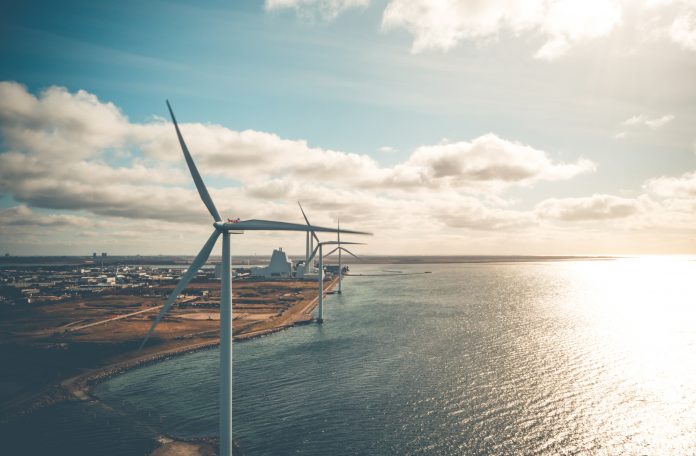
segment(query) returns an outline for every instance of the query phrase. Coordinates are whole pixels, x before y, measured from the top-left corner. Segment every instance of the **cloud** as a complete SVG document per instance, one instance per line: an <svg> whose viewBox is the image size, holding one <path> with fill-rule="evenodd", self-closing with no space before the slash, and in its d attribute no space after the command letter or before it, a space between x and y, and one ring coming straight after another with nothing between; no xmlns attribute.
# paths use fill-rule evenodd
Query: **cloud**
<svg viewBox="0 0 696 456"><path fill-rule="evenodd" d="M124 130L128 127L127 121L113 104L100 102L96 96L81 90L73 94L68 93L64 88L52 87L42 92L39 101L18 84L13 82L0 82L0 117L4 142L12 148L17 144L35 149L41 148L43 154L46 158L61 159L66 157L78 159L90 155L93 150L111 148L119 146Z"/></svg>
<svg viewBox="0 0 696 456"><path fill-rule="evenodd" d="M378 151L382 153L393 153L397 151L398 150L393 147L389 146L383 146L378 149Z"/></svg>
<svg viewBox="0 0 696 456"><path fill-rule="evenodd" d="M552 199L547 199L541 202L536 206L535 211L541 218L557 220L569 222L612 219L628 217L637 213L639 208L638 200L632 199L622 198L610 195L602 194L595 194L589 197Z"/></svg>
<svg viewBox="0 0 696 456"><path fill-rule="evenodd" d="M696 19L691 11L681 16L677 17L672 24L669 31L669 35L672 40L683 48L692 51L696 51Z"/></svg>
<svg viewBox="0 0 696 456"><path fill-rule="evenodd" d="M418 147L406 161L391 167L382 167L370 156L311 147L304 141L282 139L273 134L254 131L234 132L223 127L198 125L182 126L190 146L205 153L198 155L202 167L209 172L249 181L294 177L300 180L312 179L330 181L334 184L364 186L374 188L437 188L450 187L491 189L490 183L501 189L509 185L526 184L541 180L556 180L567 179L595 169L594 163L582 159L570 164L552 162L546 153L528 146L500 138L491 133L469 141Z"/></svg>
<svg viewBox="0 0 696 456"><path fill-rule="evenodd" d="M635 115L623 121L621 124L625 126L633 126L641 124L645 121L645 116L642 114L638 115Z"/></svg>
<svg viewBox="0 0 696 456"><path fill-rule="evenodd" d="M548 41L533 55L538 59L551 60L562 56L575 44L605 36L612 32L616 26L620 23L622 15L622 6L619 1L607 0L593 0L580 2L573 0L559 0L548 4L543 20L539 27L539 31L546 36Z"/></svg>
<svg viewBox="0 0 696 456"><path fill-rule="evenodd" d="M670 114L669 115L665 115L658 118L653 119L649 119L645 121L645 125L652 129L656 129L660 128L673 120L675 116Z"/></svg>
<svg viewBox="0 0 696 456"><path fill-rule="evenodd" d="M696 4L689 0L563 0L390 0L383 11L381 27L384 31L404 29L413 36L411 51L417 53L432 50L448 51L463 42L486 43L499 40L502 36L511 36L516 39L523 35L534 40L542 39L542 43L533 53L533 58L550 61L562 57L576 46L611 35L621 28L651 39L668 40L687 50L696 51ZM369 6L369 0L265 0L265 10L270 11L293 9L300 17L332 19L347 10Z"/></svg>
<svg viewBox="0 0 696 456"><path fill-rule="evenodd" d="M295 200L301 199L313 223L333 226L336 219L379 234L374 239L379 251L402 251L405 245L414 246L414 251L450 252L442 239L460 238L462 250L476 243L477 252L499 251L509 233L532 237L550 225L566 226L591 220L638 220L642 226L658 226L663 220L674 221L675 226L686 226L694 218L687 200L693 200L694 174L653 179L644 186L653 199L642 197L634 200L605 195L580 198L546 200L531 209L522 209L505 197L507 191L522 186L570 179L595 170L596 164L581 158L566 162L556 160L546 151L490 133L464 141L450 141L417 147L409 156L390 166L383 165L370 156L311 146L306 141L284 139L272 133L251 130L235 131L216 124L184 123L180 126L221 214L226 217L277 219L302 222ZM210 219L193 186L170 123L156 118L140 123L130 121L117 107L83 91L73 92L54 86L35 95L18 83L0 83L0 137L0 193L17 204L0 212L1 243L21 246L31 252L60 252L80 246L87 252L112 248L135 253L195 252L208 233ZM245 252L267 247L268 239L285 246L282 235L261 233L244 239ZM44 236L45 228L52 227L52 237ZM476 239L465 235L476 230Z"/></svg>
<svg viewBox="0 0 696 456"><path fill-rule="evenodd" d="M620 2L611 0L594 0L582 2L567 0L546 1L542 0L503 0L481 1L454 0L446 2L434 0L391 0L383 13L382 27L386 30L404 28L414 35L412 49L415 53L430 49L449 50L463 40L483 41L497 38L503 31L518 35L526 32L542 36L546 41L535 53L536 58L551 60L560 56L577 43L608 35L620 21L622 10Z"/></svg>
<svg viewBox="0 0 696 456"><path fill-rule="evenodd" d="M490 132L473 140L419 147L413 153L406 162L393 168L384 181L395 186L423 186L439 188L448 187L473 189L483 184L482 188L489 190L496 186L504 187L512 184L527 185L540 180L552 181L570 179L580 174L594 171L597 167L590 160L580 159L573 163L558 163L551 160L545 152L520 143L503 139Z"/></svg>
<svg viewBox="0 0 696 456"><path fill-rule="evenodd" d="M646 126L654 130L658 129L664 126L674 120L675 116L671 114L667 114L659 117L650 118L643 114L638 114L640 115L635 115L625 120L621 124L624 126L628 126L632 127L639 126Z"/></svg>
<svg viewBox="0 0 696 456"><path fill-rule="evenodd" d="M369 0L265 0L264 7L267 11L275 11L285 9L293 9L299 14L306 17L321 17L328 20L333 19L343 12L352 8L361 7L365 7L369 4Z"/></svg>
<svg viewBox="0 0 696 456"><path fill-rule="evenodd" d="M20 205L0 210L0 226L7 227L30 227L55 228L66 227L70 228L81 227L88 227L93 225L93 222L84 217L66 214L37 214L25 205Z"/></svg>
<svg viewBox="0 0 696 456"><path fill-rule="evenodd" d="M52 87L34 96L18 83L1 83L0 88L0 132L7 149L0 154L0 192L9 193L18 201L35 207L64 210L87 210L97 215L143 219L196 221L206 218L205 211L190 188L190 178L183 165L171 126L158 119L144 123L132 123L113 105L83 91L72 93L61 87ZM477 193L504 190L513 185L526 185L543 180L563 180L595 169L594 164L582 159L572 163L557 163L541 150L489 134L472 140L418 147L406 161L385 167L367 155L312 147L302 140L288 140L271 133L248 130L239 132L214 124L183 123L181 129L202 173L233 180L230 186L210 189L223 210L233 206L236 216L253 215L239 200L243 194L259 199L287 200L289 194L301 195L308 183L319 183L321 191L335 193L336 189L383 191L415 191L451 189Z"/></svg>
<svg viewBox="0 0 696 456"><path fill-rule="evenodd" d="M644 189L648 192L657 196L664 197L690 197L692 198L696 196L696 171L692 171L677 177L670 176L666 176L650 179L644 185Z"/></svg>
<svg viewBox="0 0 696 456"><path fill-rule="evenodd" d="M475 230L505 230L528 227L536 224L534 214L525 211L511 210L493 205L484 204L480 199L469 197L457 197L457 198L434 204L432 210L433 217L451 228L465 228Z"/></svg>

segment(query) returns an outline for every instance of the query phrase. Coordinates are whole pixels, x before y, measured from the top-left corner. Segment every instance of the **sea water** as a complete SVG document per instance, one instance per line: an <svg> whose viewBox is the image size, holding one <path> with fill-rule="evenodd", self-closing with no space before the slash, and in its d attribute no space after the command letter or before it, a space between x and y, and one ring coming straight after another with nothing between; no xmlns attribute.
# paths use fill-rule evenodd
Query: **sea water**
<svg viewBox="0 0 696 456"><path fill-rule="evenodd" d="M246 455L307 455L626 454L684 455L696 453L696 262L691 258L627 258L612 260L598 260L426 265L350 265L353 274L371 274L345 278L342 295L330 295L326 300L324 325L306 325L234 345L234 437ZM173 436L190 437L218 435L218 350L210 350L180 356L119 375L95 387L96 396L144 425Z"/></svg>

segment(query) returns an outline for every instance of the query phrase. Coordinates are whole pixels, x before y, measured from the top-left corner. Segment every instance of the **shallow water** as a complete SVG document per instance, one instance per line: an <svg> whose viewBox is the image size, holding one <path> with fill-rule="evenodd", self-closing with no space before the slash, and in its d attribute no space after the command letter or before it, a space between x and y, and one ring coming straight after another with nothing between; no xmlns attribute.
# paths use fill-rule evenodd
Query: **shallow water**
<svg viewBox="0 0 696 456"><path fill-rule="evenodd" d="M307 325L234 346L234 436L247 455L301 454L305 455L558 454L695 454L696 450L696 261L681 259L636 259L608 261L563 261L532 263L464 264L397 266L402 272L433 271L425 275L347 278L343 295L328 296L324 325ZM142 422L177 436L217 435L218 351L211 350L178 357L120 375L96 387L96 395ZM395 268L391 266L350 266L354 273L373 274Z"/></svg>

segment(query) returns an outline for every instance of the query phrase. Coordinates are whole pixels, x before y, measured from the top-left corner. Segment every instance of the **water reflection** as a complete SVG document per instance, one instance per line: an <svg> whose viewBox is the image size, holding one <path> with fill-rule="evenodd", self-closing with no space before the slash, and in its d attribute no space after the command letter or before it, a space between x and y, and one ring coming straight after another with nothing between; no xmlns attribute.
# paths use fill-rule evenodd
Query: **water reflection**
<svg viewBox="0 0 696 456"><path fill-rule="evenodd" d="M382 278L372 277L347 279L344 295L328 298L326 325L301 327L235 347L235 434L248 454L549 454L693 454L696 450L696 310L696 262L678 258L640 258L611 261L576 261L529 263L433 265L433 275ZM165 415L164 430L185 436L217 433L217 351L189 355L124 374L102 385L97 392L108 401L125 404L133 413ZM376 273L382 266L354 266L355 273ZM403 266L405 272L423 268Z"/></svg>

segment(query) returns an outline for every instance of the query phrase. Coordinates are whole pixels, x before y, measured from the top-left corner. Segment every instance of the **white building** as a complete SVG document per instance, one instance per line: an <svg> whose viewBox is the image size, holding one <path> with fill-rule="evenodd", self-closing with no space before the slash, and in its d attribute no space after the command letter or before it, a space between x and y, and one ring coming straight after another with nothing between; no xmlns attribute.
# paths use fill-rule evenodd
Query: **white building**
<svg viewBox="0 0 696 456"><path fill-rule="evenodd" d="M288 278L292 276L292 265L281 248L273 251L269 265L265 267L252 267L250 276L255 277L268 279L275 278Z"/></svg>
<svg viewBox="0 0 696 456"><path fill-rule="evenodd" d="M303 261L303 263L297 265L295 274L296 278L307 280L317 280L319 275L317 268L308 268L305 272L306 266Z"/></svg>

